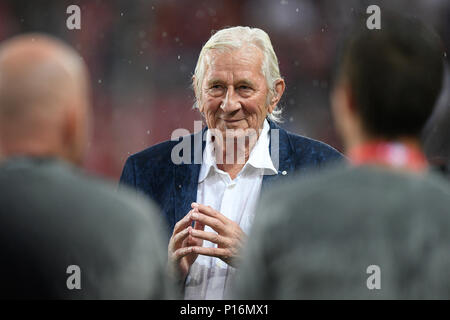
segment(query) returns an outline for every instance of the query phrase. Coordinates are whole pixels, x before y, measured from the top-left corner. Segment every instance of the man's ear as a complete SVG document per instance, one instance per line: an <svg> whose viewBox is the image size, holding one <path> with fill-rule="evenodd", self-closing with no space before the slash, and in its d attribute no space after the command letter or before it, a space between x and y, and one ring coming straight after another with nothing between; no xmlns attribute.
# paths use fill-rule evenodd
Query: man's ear
<svg viewBox="0 0 450 320"><path fill-rule="evenodd" d="M346 149L350 149L360 137L362 133L362 128L357 106L351 89L346 83L339 83L333 90L331 94L331 105L333 116L333 118L337 132L343 141Z"/></svg>
<svg viewBox="0 0 450 320"><path fill-rule="evenodd" d="M64 116L62 141L65 155L66 159L75 164L80 165L83 159L87 143L87 125L85 116L80 108L71 106L66 108Z"/></svg>
<svg viewBox="0 0 450 320"><path fill-rule="evenodd" d="M333 114L335 117L339 117L343 115L351 117L355 117L357 112L355 102L352 91L348 85L344 84L340 84L334 88L331 94L331 105Z"/></svg>
<svg viewBox="0 0 450 320"><path fill-rule="evenodd" d="M63 112L62 127L62 136L61 134L62 141L61 141L64 152L66 159L70 161L70 162L74 162L73 156L75 147L78 128L78 116L75 109L71 107L66 107Z"/></svg>
<svg viewBox="0 0 450 320"><path fill-rule="evenodd" d="M285 83L283 79L277 79L275 83L275 93L273 97L272 97L268 108L268 112L271 113L273 112L276 106L279 102L280 101L285 89Z"/></svg>

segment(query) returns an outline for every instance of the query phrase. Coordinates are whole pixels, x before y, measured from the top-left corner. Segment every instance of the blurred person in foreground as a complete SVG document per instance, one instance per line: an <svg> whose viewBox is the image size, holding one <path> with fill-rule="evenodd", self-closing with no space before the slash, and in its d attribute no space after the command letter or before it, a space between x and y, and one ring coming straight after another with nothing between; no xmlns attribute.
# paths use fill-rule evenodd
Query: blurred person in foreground
<svg viewBox="0 0 450 320"><path fill-rule="evenodd" d="M90 93L87 69L82 59L75 51L59 40L40 34L28 34L15 37L2 43L0 47L0 146L1 150L0 179L0 297L10 299L158 299L170 297L170 287L165 277L166 261L155 208L146 199L138 198L134 193L123 189L120 195L114 185L88 176L75 166L80 166L87 141L88 124L90 115Z"/></svg>
<svg viewBox="0 0 450 320"><path fill-rule="evenodd" d="M436 172L441 174L449 180L450 180L450 75L447 67L444 72L445 74L443 86L443 93L432 115L425 126L422 138L425 153L430 164L430 165Z"/></svg>
<svg viewBox="0 0 450 320"><path fill-rule="evenodd" d="M335 122L352 165L331 168L307 179L297 179L278 186L262 200L244 257L235 297L243 299L343 299L450 298L450 191L448 183L440 176L428 171L428 165L419 143L420 132L432 111L441 88L443 68L443 50L439 36L417 19L383 12L381 30L365 30L365 23L349 37L340 60L331 100Z"/></svg>
<svg viewBox="0 0 450 320"><path fill-rule="evenodd" d="M278 105L285 89L285 83L280 74L277 58L268 35L261 29L245 27L233 27L218 31L206 43L201 50L193 78L196 105L208 125L203 130L179 140L164 142L131 156L125 163L120 183L133 186L153 199L161 206L168 229L168 257L173 263L186 299L219 299L226 298L239 261L239 254L251 226L261 189L267 189L273 181L280 180L296 172L305 171L309 168L318 168L328 163L342 158L341 154L326 144L287 132L276 124L280 116ZM182 151L184 156L181 162L178 156ZM179 150L185 144L186 148Z"/></svg>

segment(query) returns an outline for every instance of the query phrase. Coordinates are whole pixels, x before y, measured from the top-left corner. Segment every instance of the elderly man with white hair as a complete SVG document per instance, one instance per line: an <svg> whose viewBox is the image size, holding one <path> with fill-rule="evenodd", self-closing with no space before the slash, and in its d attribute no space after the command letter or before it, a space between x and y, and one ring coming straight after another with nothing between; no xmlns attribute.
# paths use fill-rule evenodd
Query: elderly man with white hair
<svg viewBox="0 0 450 320"><path fill-rule="evenodd" d="M239 254L249 232L261 191L274 182L297 172L319 167L331 161L341 159L342 155L326 144L287 132L276 124L280 120L281 110L277 107L285 89L285 83L280 74L277 58L268 35L261 29L240 26L223 29L214 34L202 48L192 80L196 99L196 106L203 116L207 126L201 131L181 139L189 142L190 149L184 149L191 161L175 161L173 151L179 148L180 141L166 141L127 158L120 182L142 191L159 204L168 227L168 258L183 286L185 299L226 299L239 262Z"/></svg>

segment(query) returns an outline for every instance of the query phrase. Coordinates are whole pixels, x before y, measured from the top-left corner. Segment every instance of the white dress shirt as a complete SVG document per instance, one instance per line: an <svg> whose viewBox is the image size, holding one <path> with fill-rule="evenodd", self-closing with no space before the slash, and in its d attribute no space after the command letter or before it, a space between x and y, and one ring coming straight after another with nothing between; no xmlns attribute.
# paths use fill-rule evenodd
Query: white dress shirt
<svg viewBox="0 0 450 320"><path fill-rule="evenodd" d="M266 119L258 140L252 150L247 162L233 181L228 174L217 167L214 155L214 147L209 130L207 134L207 142L203 154L203 160L199 175L197 193L197 203L208 205L239 225L243 232L248 234L252 223L259 196L264 175L274 175L278 173L274 166L269 153L269 125ZM219 258L199 255L190 269L185 285L185 299L221 299L226 298L230 290L230 285L233 281L236 269L228 265ZM217 247L217 245L206 240L202 242L204 247ZM205 232L216 232L208 226L205 226Z"/></svg>

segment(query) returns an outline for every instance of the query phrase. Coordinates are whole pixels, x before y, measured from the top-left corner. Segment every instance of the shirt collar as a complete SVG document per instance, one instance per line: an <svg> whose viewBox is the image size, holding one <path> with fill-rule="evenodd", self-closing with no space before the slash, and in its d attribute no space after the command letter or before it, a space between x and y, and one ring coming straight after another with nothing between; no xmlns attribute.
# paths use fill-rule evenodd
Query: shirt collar
<svg viewBox="0 0 450 320"><path fill-rule="evenodd" d="M248 160L241 171L244 172L250 166L256 169L262 169L262 174L267 175L275 175L279 173L275 168L272 161L269 150L270 138L270 126L267 120L265 119L263 124L263 128L257 141L251 152ZM203 182L212 170L221 171L217 167L214 152L214 146L211 137L210 131L208 129L206 139L207 139L205 149L203 155L203 161L199 175L199 182Z"/></svg>

